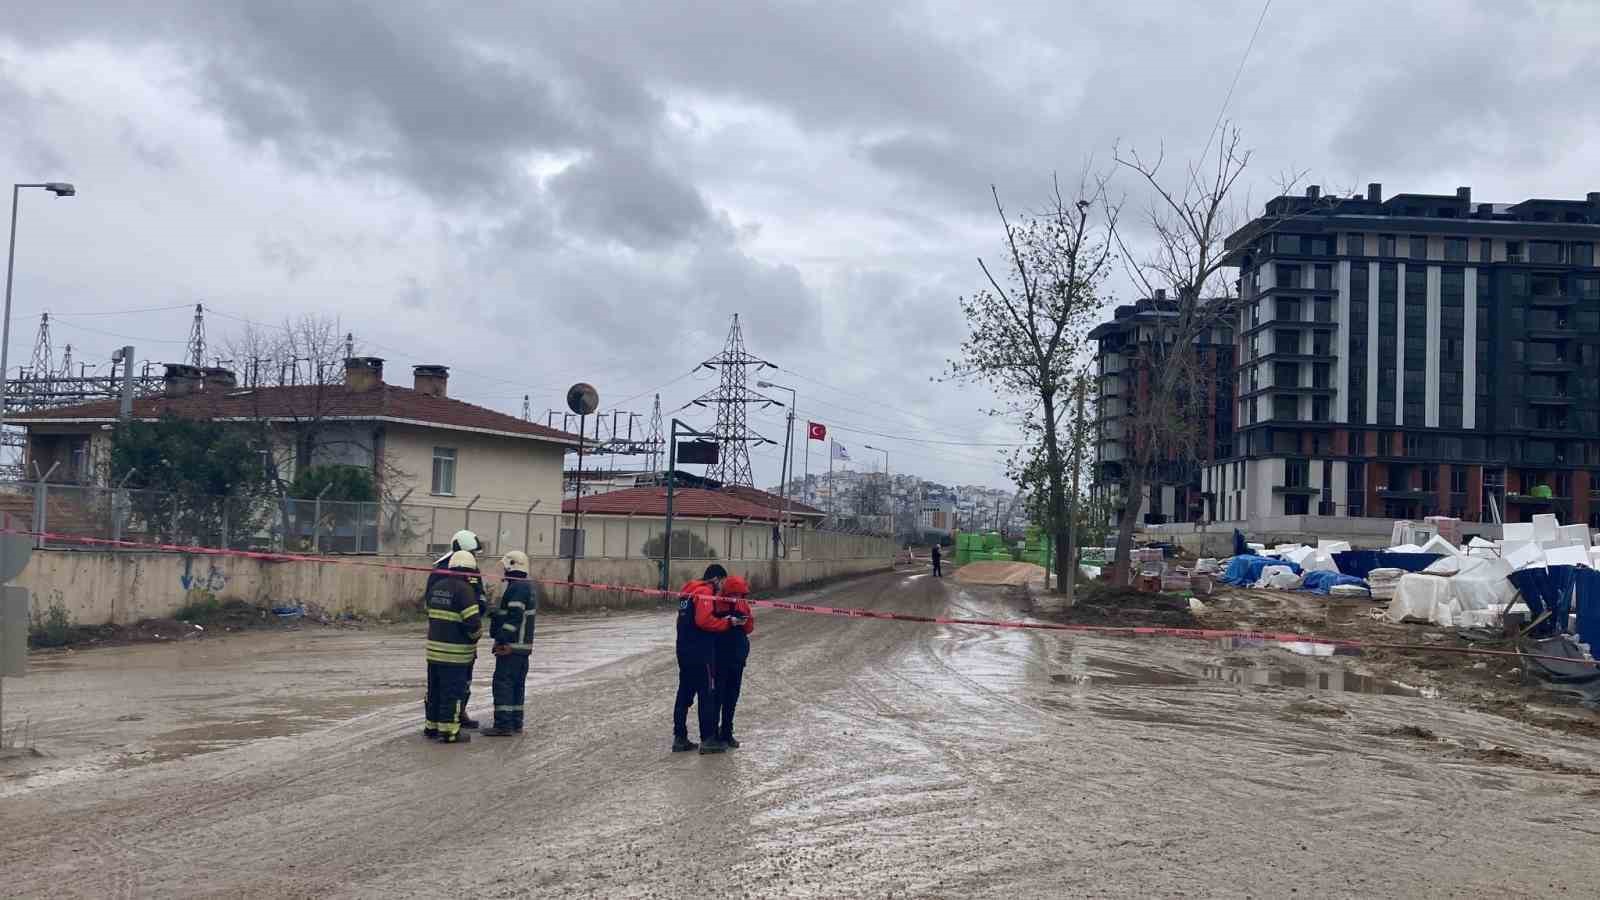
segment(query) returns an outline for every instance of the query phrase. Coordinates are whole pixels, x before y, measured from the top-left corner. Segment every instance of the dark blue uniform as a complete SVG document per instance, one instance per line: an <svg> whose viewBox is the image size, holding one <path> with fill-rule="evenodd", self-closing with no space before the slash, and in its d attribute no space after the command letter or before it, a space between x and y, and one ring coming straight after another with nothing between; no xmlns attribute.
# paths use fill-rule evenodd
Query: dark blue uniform
<svg viewBox="0 0 1600 900"><path fill-rule="evenodd" d="M715 693L714 667L717 636L704 629L697 621L697 616L702 619L710 610L713 596L711 585L703 581L692 581L685 585L680 601L676 621L677 636L676 645L679 679L673 714L673 736L679 739L687 739L687 713L690 706L698 704L697 714L701 741L712 740L717 737L719 708Z"/></svg>
<svg viewBox="0 0 1600 900"><path fill-rule="evenodd" d="M424 593L425 603L433 588L439 580L448 577L442 570L448 569L449 560L453 553L462 549L453 543L454 550L435 561L426 583ZM467 707L471 694L470 688L476 656L475 650L473 656L466 664L465 683L461 696L460 720L464 725L472 722L467 712ZM463 571L459 573L473 589L478 604L481 610L485 607L485 591L482 579L477 570ZM474 722L468 727L476 727Z"/></svg>
<svg viewBox="0 0 1600 900"><path fill-rule="evenodd" d="M475 593L464 577L465 572L436 579L427 597L428 629L426 648L428 684L425 705L425 728L446 741L454 742L460 731L460 720L465 704L465 694L477 643L482 631L481 607Z"/></svg>
<svg viewBox="0 0 1600 900"><path fill-rule="evenodd" d="M493 618L491 638L495 645L506 645L511 652L497 656L492 683L494 700L494 728L522 732L524 724L525 686L535 629L537 606L537 593L534 584L524 575L508 574L500 604Z"/></svg>

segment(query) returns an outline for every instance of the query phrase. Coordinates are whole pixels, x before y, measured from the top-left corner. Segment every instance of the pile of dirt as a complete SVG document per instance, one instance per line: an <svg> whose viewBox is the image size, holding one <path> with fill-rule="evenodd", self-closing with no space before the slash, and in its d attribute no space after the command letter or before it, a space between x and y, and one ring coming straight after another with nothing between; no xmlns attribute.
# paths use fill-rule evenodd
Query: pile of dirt
<svg viewBox="0 0 1600 900"><path fill-rule="evenodd" d="M959 582L967 584L1009 586L1033 584L1043 587L1046 580L1046 570L1040 566L1030 563L994 561L977 561L961 566L955 573L955 579Z"/></svg>
<svg viewBox="0 0 1600 900"><path fill-rule="evenodd" d="M1143 592L1128 588L1114 587L1097 581L1078 586L1076 604L1066 607L1035 601L1033 613L1043 618L1070 624L1102 625L1125 627L1142 626L1199 627L1201 623L1191 610L1187 598L1170 594Z"/></svg>

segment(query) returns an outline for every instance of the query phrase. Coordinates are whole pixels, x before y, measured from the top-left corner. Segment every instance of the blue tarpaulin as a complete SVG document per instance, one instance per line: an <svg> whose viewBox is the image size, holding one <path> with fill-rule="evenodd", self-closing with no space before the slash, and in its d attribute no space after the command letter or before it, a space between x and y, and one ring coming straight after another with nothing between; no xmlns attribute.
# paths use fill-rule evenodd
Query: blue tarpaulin
<svg viewBox="0 0 1600 900"><path fill-rule="evenodd" d="M1341 573L1364 579L1376 568L1395 568L1410 572L1419 572L1438 560L1443 554L1429 553L1401 553L1385 551L1352 550L1333 553L1333 561Z"/></svg>
<svg viewBox="0 0 1600 900"><path fill-rule="evenodd" d="M1353 576L1339 573L1323 571L1311 571L1305 573L1304 578L1303 588L1314 593L1325 595L1329 594L1334 586L1341 585L1355 585L1368 590L1370 595L1370 587L1363 579Z"/></svg>
<svg viewBox="0 0 1600 900"><path fill-rule="evenodd" d="M1221 580L1225 583L1237 586L1251 586L1261 579L1263 570L1268 566L1285 566L1298 575L1302 567L1290 561L1251 555L1239 555L1232 559Z"/></svg>
<svg viewBox="0 0 1600 900"><path fill-rule="evenodd" d="M1594 647L1600 647L1600 615L1600 572L1586 568L1580 568L1576 575L1575 595L1577 606L1577 631L1579 640Z"/></svg>
<svg viewBox="0 0 1600 900"><path fill-rule="evenodd" d="M1552 614L1532 631L1535 636L1547 637L1566 632L1579 566L1555 565L1544 568L1526 568L1511 573L1508 577L1518 589L1536 619L1547 610Z"/></svg>

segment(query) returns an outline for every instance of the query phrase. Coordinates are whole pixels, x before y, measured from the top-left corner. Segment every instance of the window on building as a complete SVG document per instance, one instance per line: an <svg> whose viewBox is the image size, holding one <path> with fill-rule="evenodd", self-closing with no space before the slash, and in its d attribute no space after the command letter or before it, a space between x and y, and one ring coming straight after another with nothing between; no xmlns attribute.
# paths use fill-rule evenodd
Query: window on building
<svg viewBox="0 0 1600 900"><path fill-rule="evenodd" d="M1332 299L1328 297L1315 297L1313 303L1313 313L1315 322L1324 323L1331 323L1333 320L1333 310Z"/></svg>
<svg viewBox="0 0 1600 900"><path fill-rule="evenodd" d="M1361 256L1365 255L1365 234L1353 233L1346 236L1346 254L1352 256Z"/></svg>
<svg viewBox="0 0 1600 900"><path fill-rule="evenodd" d="M1395 424L1395 402L1391 399L1382 399L1383 395L1380 393L1380 399L1378 403L1378 423L1389 425ZM1392 397L1392 392L1388 395Z"/></svg>
<svg viewBox="0 0 1600 900"><path fill-rule="evenodd" d="M1313 365L1313 387L1322 388L1328 388L1332 387L1331 378L1331 365L1319 363Z"/></svg>
<svg viewBox="0 0 1600 900"><path fill-rule="evenodd" d="M1519 340L1513 340L1511 343L1511 358L1513 362L1524 362L1526 358L1526 342Z"/></svg>
<svg viewBox="0 0 1600 900"><path fill-rule="evenodd" d="M1577 331L1591 334L1600 332L1600 310L1588 309L1581 309L1576 312Z"/></svg>
<svg viewBox="0 0 1600 900"><path fill-rule="evenodd" d="M1297 421L1299 417L1298 412L1299 401L1297 396L1278 395L1274 397L1274 419L1285 421Z"/></svg>
<svg viewBox="0 0 1600 900"><path fill-rule="evenodd" d="M1576 279L1577 292L1580 297L1584 299L1600 299L1600 278L1585 277Z"/></svg>
<svg viewBox="0 0 1600 900"><path fill-rule="evenodd" d="M1297 255L1302 253L1302 239L1300 235L1284 234L1277 234L1274 239L1274 247L1276 252L1280 254L1293 254Z"/></svg>
<svg viewBox="0 0 1600 900"><path fill-rule="evenodd" d="M1324 264L1319 264L1314 267L1314 288L1318 290L1332 290L1332 266Z"/></svg>
<svg viewBox="0 0 1600 900"><path fill-rule="evenodd" d="M1280 362L1275 364L1273 386L1284 387L1299 387L1299 366L1295 363Z"/></svg>
<svg viewBox="0 0 1600 900"><path fill-rule="evenodd" d="M1312 420L1316 422L1327 422L1331 420L1331 398L1324 396L1318 396L1313 398L1312 405ZM1325 438L1325 435L1320 435L1319 438Z"/></svg>
<svg viewBox="0 0 1600 900"><path fill-rule="evenodd" d="M1446 237L1443 244L1444 259L1448 261L1466 261L1468 257L1468 238Z"/></svg>
<svg viewBox="0 0 1600 900"><path fill-rule="evenodd" d="M1508 241L1505 242L1506 262L1523 262L1523 245L1521 241Z"/></svg>
<svg viewBox="0 0 1600 900"><path fill-rule="evenodd" d="M1570 246L1569 264L1576 266L1592 267L1594 263L1594 245L1590 243L1577 243Z"/></svg>
<svg viewBox="0 0 1600 900"><path fill-rule="evenodd" d="M1485 262L1491 261L1493 257L1493 244L1492 239L1487 238L1480 239L1479 260Z"/></svg>
<svg viewBox="0 0 1600 900"><path fill-rule="evenodd" d="M1438 489L1438 471L1436 467L1431 465L1420 466L1421 474L1421 490L1427 493L1436 493Z"/></svg>
<svg viewBox="0 0 1600 900"><path fill-rule="evenodd" d="M1565 295L1560 277L1549 275L1534 275L1529 280L1529 291L1533 297L1561 297Z"/></svg>
<svg viewBox="0 0 1600 900"><path fill-rule="evenodd" d="M1320 331L1313 334L1312 341L1312 352L1316 355L1326 356L1332 354L1331 335L1325 331ZM1352 336L1352 355L1357 354L1356 339Z"/></svg>
<svg viewBox="0 0 1600 900"><path fill-rule="evenodd" d="M1276 267L1276 286L1287 288L1300 288L1302 284L1302 268L1298 265L1288 265L1279 263Z"/></svg>
<svg viewBox="0 0 1600 900"><path fill-rule="evenodd" d="M1274 332L1274 342L1275 352L1282 354L1299 354L1301 345L1301 333L1297 330L1281 329Z"/></svg>
<svg viewBox="0 0 1600 900"><path fill-rule="evenodd" d="M435 447L433 451L431 494L443 496L453 496L455 492L457 453L456 448Z"/></svg>
<svg viewBox="0 0 1600 900"><path fill-rule="evenodd" d="M1428 258L1427 249L1428 240L1426 236L1414 235L1409 238L1409 258L1415 260L1425 260Z"/></svg>
<svg viewBox="0 0 1600 900"><path fill-rule="evenodd" d="M1397 255L1396 249L1397 239L1395 235L1378 235L1378 251L1377 255L1381 257L1393 257Z"/></svg>
<svg viewBox="0 0 1600 900"><path fill-rule="evenodd" d="M1404 424L1408 426L1421 427L1425 425L1425 404L1420 400L1412 401L1408 395L1404 408Z"/></svg>
<svg viewBox="0 0 1600 900"><path fill-rule="evenodd" d="M1557 264L1563 261L1563 245L1557 242L1543 241L1530 241L1528 247L1529 261L1538 264Z"/></svg>

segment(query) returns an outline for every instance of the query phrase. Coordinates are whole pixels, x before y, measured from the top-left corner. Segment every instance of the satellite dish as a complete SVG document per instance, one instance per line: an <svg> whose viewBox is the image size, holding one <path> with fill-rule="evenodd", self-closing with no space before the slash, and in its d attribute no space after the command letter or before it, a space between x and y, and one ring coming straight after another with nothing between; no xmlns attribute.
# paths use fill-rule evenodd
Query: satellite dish
<svg viewBox="0 0 1600 900"><path fill-rule="evenodd" d="M597 390L591 385L586 383L578 383L570 387L567 393L567 403L570 410L574 413L581 415L593 414L598 408L599 402Z"/></svg>

